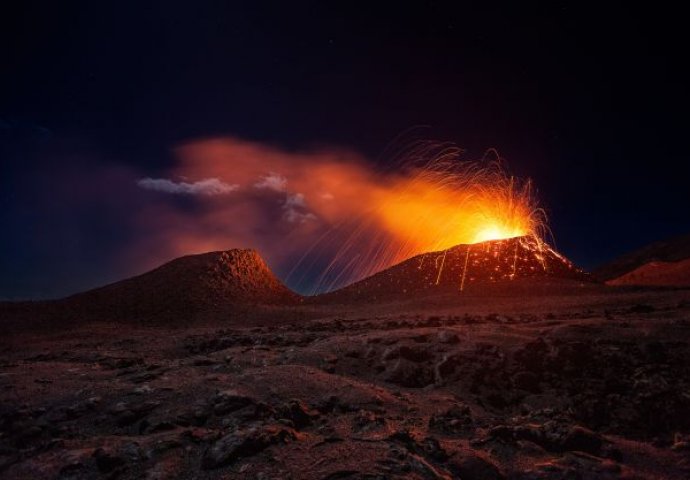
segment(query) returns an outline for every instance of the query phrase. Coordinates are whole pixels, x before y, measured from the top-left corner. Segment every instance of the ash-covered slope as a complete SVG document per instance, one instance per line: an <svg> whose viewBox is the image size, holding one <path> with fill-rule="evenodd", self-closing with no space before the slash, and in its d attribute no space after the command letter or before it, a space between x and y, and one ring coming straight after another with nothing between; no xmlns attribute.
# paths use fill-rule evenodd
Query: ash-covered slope
<svg viewBox="0 0 690 480"><path fill-rule="evenodd" d="M300 297L285 286L277 279L257 252L250 249L235 249L177 258L147 273L64 299L60 302L81 313L98 314L106 318L150 320L172 318L184 320L186 315L196 316L231 311L234 307L263 304L292 304L298 302Z"/></svg>
<svg viewBox="0 0 690 480"><path fill-rule="evenodd" d="M689 271L682 261L690 258L690 234L653 243L624 255L594 270L593 275L599 280L618 285L690 285Z"/></svg>
<svg viewBox="0 0 690 480"><path fill-rule="evenodd" d="M535 277L580 280L586 280L590 277L545 243L540 243L530 237L517 237L509 239L489 241L470 245L459 245L444 251L424 253L403 262L337 291L321 295L316 298L321 301L350 301L356 299L372 299L399 296L403 297L421 293L460 291L477 291L480 286L485 289L488 284L504 284L517 279Z"/></svg>

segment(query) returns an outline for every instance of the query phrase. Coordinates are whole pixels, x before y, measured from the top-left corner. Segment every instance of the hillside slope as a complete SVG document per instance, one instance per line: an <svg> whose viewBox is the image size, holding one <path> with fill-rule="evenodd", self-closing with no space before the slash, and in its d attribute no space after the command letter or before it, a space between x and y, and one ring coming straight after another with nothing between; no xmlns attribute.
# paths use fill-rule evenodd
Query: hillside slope
<svg viewBox="0 0 690 480"><path fill-rule="evenodd" d="M518 237L509 239L490 241L469 245L459 245L444 251L424 253L389 268L372 276L339 290L318 296L318 301L350 301L356 299L373 299L398 296L403 297L421 293L477 290L479 286L485 287L489 284L506 284L514 279L535 278L546 278L584 280L590 278L583 271L574 266L571 262L544 243L539 243L531 237Z"/></svg>
<svg viewBox="0 0 690 480"><path fill-rule="evenodd" d="M690 235L685 235L653 243L619 257L608 263L599 267L593 271L593 276L600 280L613 285L686 285L690 283L690 277L685 260L690 259Z"/></svg>
<svg viewBox="0 0 690 480"><path fill-rule="evenodd" d="M250 249L235 249L182 257L171 261L147 273L67 298L62 301L74 308L83 309L92 313L98 311L110 317L120 318L135 315L145 316L168 315L181 316L219 310L227 310L239 305L270 304L290 304L298 301L299 296L291 291L278 280L257 252Z"/></svg>

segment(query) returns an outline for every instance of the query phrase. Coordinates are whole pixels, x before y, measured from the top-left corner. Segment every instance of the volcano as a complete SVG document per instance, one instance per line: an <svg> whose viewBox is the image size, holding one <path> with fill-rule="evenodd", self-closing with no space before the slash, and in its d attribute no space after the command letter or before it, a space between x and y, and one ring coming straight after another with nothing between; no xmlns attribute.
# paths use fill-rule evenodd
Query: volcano
<svg viewBox="0 0 690 480"><path fill-rule="evenodd" d="M365 279L336 291L318 296L319 300L336 301L363 298L371 299L400 296L418 293L477 291L492 284L504 285L512 280L524 278L553 278L575 280L588 280L589 276L567 259L545 243L527 236L458 245L446 250L420 254Z"/></svg>
<svg viewBox="0 0 690 480"><path fill-rule="evenodd" d="M161 319L209 316L231 311L242 306L264 304L283 305L297 303L300 297L280 282L257 252L251 249L234 249L180 257L144 274L70 297L60 301L64 305L87 315L111 319Z"/></svg>

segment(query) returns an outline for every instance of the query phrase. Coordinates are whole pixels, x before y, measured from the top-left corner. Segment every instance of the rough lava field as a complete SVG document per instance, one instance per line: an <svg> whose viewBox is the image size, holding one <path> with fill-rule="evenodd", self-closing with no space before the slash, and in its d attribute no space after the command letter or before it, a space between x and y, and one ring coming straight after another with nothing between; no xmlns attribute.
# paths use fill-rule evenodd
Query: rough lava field
<svg viewBox="0 0 690 480"><path fill-rule="evenodd" d="M117 479L473 479L690 479L690 289L604 285L574 274L519 277L514 281L477 284L461 294L451 289L408 290L404 295L366 298L352 294L296 301L259 268L244 265L265 281L251 284L260 289L273 284L286 302L249 305L213 309L216 293L202 307L183 309L174 323L147 299L148 318L129 317L112 320L84 299L36 304L4 304L0 310L6 333L0 341L0 478ZM209 256L185 281L213 279L216 291L247 287L233 283ZM107 289L125 297L143 285ZM162 277L155 275L143 278L150 287ZM203 290L194 290L190 301L198 302Z"/></svg>

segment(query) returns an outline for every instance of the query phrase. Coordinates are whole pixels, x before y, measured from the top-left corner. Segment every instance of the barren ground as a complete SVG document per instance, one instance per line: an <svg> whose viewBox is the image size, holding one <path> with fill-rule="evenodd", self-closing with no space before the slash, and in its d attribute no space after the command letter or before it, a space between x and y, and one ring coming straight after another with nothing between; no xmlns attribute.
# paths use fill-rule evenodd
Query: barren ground
<svg viewBox="0 0 690 480"><path fill-rule="evenodd" d="M0 340L0 476L4 479L54 478L351 479L371 478L468 479L690 478L690 290L621 290L591 286L569 288L513 291L499 296L446 296L357 306L307 305L287 309L267 308L211 325L165 328L94 323L46 332L14 332Z"/></svg>

